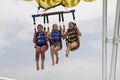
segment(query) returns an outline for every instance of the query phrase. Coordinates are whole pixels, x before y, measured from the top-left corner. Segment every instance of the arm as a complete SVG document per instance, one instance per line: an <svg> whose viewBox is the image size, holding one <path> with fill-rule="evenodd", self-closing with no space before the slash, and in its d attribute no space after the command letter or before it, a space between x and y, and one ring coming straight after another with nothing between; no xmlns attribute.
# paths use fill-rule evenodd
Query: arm
<svg viewBox="0 0 120 80"><path fill-rule="evenodd" d="M51 33L50 35L50 31L49 28L48 26L47 31L48 32L44 31L45 35L46 41L49 41Z"/></svg>
<svg viewBox="0 0 120 80"><path fill-rule="evenodd" d="M47 36L46 36L49 40L50 38L50 34L51 36L49 26L47 29Z"/></svg>
<svg viewBox="0 0 120 80"><path fill-rule="evenodd" d="M76 25L76 30L77 36L82 36L82 34L77 26Z"/></svg>
<svg viewBox="0 0 120 80"><path fill-rule="evenodd" d="M33 42L34 44L36 41L36 29L34 29L34 31Z"/></svg>
<svg viewBox="0 0 120 80"><path fill-rule="evenodd" d="M59 26L61 35L62 38L63 36L63 30L61 26Z"/></svg>
<svg viewBox="0 0 120 80"><path fill-rule="evenodd" d="M69 34L67 33L69 32L65 32L63 35L64 40L67 36Z"/></svg>
<svg viewBox="0 0 120 80"><path fill-rule="evenodd" d="M44 30L44 35L47 43L48 39L49 41L48 35L49 34L45 31Z"/></svg>
<svg viewBox="0 0 120 80"><path fill-rule="evenodd" d="M65 34L64 36L65 30L65 26L63 26L63 30L61 26L59 26L62 38L65 38Z"/></svg>

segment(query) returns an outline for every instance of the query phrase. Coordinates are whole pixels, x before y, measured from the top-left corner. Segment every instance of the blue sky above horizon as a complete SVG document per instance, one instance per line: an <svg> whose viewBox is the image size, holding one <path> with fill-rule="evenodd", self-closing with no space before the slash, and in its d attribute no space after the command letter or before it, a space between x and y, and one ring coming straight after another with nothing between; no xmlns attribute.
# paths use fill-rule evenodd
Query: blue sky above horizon
<svg viewBox="0 0 120 80"><path fill-rule="evenodd" d="M80 48L77 51L71 52L69 58L65 58L65 50L66 48L64 40L63 43L63 48L59 53L60 60L58 65L52 66L51 63L51 59L49 49L46 53L45 68L45 70L41 71L36 71L35 68L35 58L34 60L35 55L34 44L32 43L33 33L33 26L32 21L31 14L36 13L36 7L32 5L34 3L24 2L20 0L7 0L9 1L2 0L4 1L0 1L0 11L1 9L0 16L0 45L0 76L13 78L17 80L40 80L38 79L45 80L49 80L47 79L54 80L77 80L81 79L82 80L100 80L102 79L101 75L102 67L102 0L96 0L95 2L91 3L87 3L82 1L76 6L72 9L76 10L75 16L76 14L76 22L78 26L82 33L82 37L80 38L81 44ZM116 1L112 0L108 0L108 36L111 37L113 36L113 29L114 25ZM109 69L111 54L111 47L112 47L111 43L108 43L108 71L109 73ZM119 75L120 73L120 64L119 59L120 55L118 54L117 75L117 76L116 80L120 79ZM57 18L52 16L51 18L50 16L50 24L57 23L58 23ZM69 16L71 15L66 15L65 17L65 21L66 27L68 22L72 20ZM49 11L53 11L62 10L62 8L58 7L51 10ZM42 19L37 19L38 23L40 23ZM120 49L119 47L118 53L120 53Z"/></svg>

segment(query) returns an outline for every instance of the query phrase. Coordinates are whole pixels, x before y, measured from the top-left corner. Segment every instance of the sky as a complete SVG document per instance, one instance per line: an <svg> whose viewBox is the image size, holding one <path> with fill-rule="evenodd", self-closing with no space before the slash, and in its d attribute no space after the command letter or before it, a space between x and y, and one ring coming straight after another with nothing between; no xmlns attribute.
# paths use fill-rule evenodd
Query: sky
<svg viewBox="0 0 120 80"><path fill-rule="evenodd" d="M60 57L59 63L54 66L52 66L52 64L50 54L50 50L48 49L46 53L45 65L45 69L44 70L36 71L35 66L35 52L34 45L32 41L34 29L33 28L33 24L31 15L36 13L37 9L34 2L25 2L21 0L1 0L0 3L0 33L0 77L5 77L12 78L18 80L70 80L101 80L102 78L102 0L96 0L95 2L89 3L82 1L76 6L72 8L68 8L68 10L72 9L76 10L75 14L78 27L82 33L82 35L80 38L80 47L77 51L71 52L69 58L65 58L65 51L66 47L64 39L63 41L63 47L61 51L59 51L59 59ZM114 0L108 0L108 29L107 31L108 35L107 36L112 38L113 37L114 27L115 13L116 5L116 1ZM112 43L108 43L108 73L108 77L109 79L110 64L111 60L112 48ZM116 80L120 80L119 73L120 75L120 54L118 54L118 56ZM65 18L65 23L66 27L69 21L72 21L72 17L69 13L64 16ZM49 26L50 26L55 23L58 23L56 16L51 16L50 18L50 22ZM60 7L57 7L47 11L48 12L52 11L65 10L63 7L59 6ZM43 22L41 18L37 18L37 23L39 23L43 24ZM120 48L118 48L118 53L120 53Z"/></svg>

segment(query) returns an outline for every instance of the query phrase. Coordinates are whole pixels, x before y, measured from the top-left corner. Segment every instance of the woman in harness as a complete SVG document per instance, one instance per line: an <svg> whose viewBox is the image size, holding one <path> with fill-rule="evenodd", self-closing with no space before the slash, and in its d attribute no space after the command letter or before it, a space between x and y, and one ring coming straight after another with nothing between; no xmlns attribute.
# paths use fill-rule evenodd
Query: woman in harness
<svg viewBox="0 0 120 80"><path fill-rule="evenodd" d="M60 25L60 30L58 29L58 25L57 24L53 24L51 33L49 32L48 36L49 34L50 43L50 48L52 61L52 65L56 64L54 62L54 54L56 57L56 63L57 65L59 61L58 52L58 51L62 49L62 45L61 38L63 31L62 33L62 29Z"/></svg>
<svg viewBox="0 0 120 80"><path fill-rule="evenodd" d="M80 31L74 22L69 22L68 24L68 28L66 32L64 34L64 38L67 38L67 46L66 53L66 57L68 57L71 49L77 47L79 44L78 45L77 40L78 36L81 36L81 32Z"/></svg>
<svg viewBox="0 0 120 80"><path fill-rule="evenodd" d="M39 57L41 54L41 70L45 69L44 68L45 55L45 51L46 51L48 47L47 44L46 33L47 32L43 31L43 27L40 23L37 27L37 31L38 30L37 32L35 28L34 34L33 41L35 44L36 54L35 59L36 57L36 69L39 70Z"/></svg>

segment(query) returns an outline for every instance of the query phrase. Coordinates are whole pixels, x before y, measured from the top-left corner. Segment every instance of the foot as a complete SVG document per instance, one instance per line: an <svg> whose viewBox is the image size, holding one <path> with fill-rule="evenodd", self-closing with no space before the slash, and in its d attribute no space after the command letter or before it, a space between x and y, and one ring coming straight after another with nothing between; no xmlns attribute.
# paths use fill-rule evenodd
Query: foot
<svg viewBox="0 0 120 80"><path fill-rule="evenodd" d="M66 52L66 57L68 57L68 54Z"/></svg>
<svg viewBox="0 0 120 80"><path fill-rule="evenodd" d="M66 57L70 56L69 55L69 52L71 51L67 50L66 51Z"/></svg>
<svg viewBox="0 0 120 80"><path fill-rule="evenodd" d="M59 62L59 58L56 59L56 64L60 63Z"/></svg>

